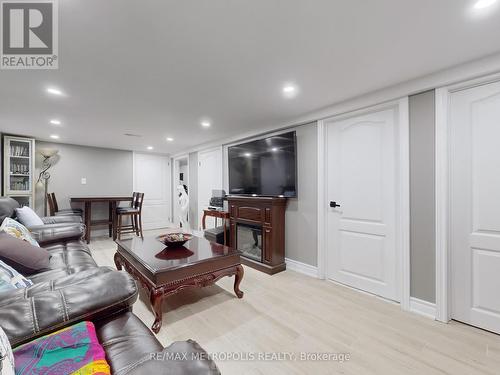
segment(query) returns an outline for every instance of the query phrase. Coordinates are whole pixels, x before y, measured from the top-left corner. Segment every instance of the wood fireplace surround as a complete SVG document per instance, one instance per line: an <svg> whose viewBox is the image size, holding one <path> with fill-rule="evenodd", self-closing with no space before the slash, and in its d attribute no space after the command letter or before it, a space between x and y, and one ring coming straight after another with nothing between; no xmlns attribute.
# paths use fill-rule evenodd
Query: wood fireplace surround
<svg viewBox="0 0 500 375"><path fill-rule="evenodd" d="M230 220L230 247L237 248L238 224L250 225L261 229L262 237L262 254L260 262L242 255L241 262L246 265L269 274L274 274L282 271L286 269L285 258L285 212L287 203L287 199L282 197L258 197L236 196L227 196Z"/></svg>

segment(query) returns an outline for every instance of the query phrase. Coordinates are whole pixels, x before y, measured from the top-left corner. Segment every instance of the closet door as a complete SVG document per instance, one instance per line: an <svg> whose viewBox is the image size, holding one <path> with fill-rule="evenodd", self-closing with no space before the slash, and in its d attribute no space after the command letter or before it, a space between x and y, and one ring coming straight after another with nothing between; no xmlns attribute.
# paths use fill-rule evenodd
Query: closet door
<svg viewBox="0 0 500 375"><path fill-rule="evenodd" d="M453 93L450 100L450 246L451 257L452 318L481 328L500 333L500 144L500 81Z"/></svg>
<svg viewBox="0 0 500 375"><path fill-rule="evenodd" d="M388 109L340 120L326 121L327 131L327 189L329 204L327 218L327 276L333 280L370 293L394 300L399 300L397 280L398 265L395 245L396 207L396 129L397 109Z"/></svg>
<svg viewBox="0 0 500 375"><path fill-rule="evenodd" d="M142 153L134 153L134 191L143 192L144 194L143 211L142 216L144 229L149 229L164 228L170 226L171 222L170 218L171 210L171 187L170 178L171 174L169 157L163 155L159 155Z"/></svg>

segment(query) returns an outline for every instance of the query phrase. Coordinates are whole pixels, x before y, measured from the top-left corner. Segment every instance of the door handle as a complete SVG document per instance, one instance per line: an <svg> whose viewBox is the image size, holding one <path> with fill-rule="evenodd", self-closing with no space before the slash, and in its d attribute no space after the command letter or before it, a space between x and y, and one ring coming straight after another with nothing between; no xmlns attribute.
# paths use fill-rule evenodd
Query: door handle
<svg viewBox="0 0 500 375"><path fill-rule="evenodd" d="M334 201L330 201L329 206L333 208L340 207L340 204L338 204Z"/></svg>

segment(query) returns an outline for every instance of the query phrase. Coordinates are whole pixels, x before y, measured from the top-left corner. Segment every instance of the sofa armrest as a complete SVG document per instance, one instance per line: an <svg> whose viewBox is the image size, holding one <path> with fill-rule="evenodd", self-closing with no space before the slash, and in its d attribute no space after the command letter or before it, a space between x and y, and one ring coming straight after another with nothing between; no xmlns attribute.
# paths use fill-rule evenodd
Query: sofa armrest
<svg viewBox="0 0 500 375"><path fill-rule="evenodd" d="M144 375L157 374L161 375L165 374L202 375L218 375L220 372L214 361L211 360L207 352L196 342L192 340L175 342L160 352L150 354L144 357L140 360L117 372L116 375Z"/></svg>
<svg viewBox="0 0 500 375"><path fill-rule="evenodd" d="M137 298L138 292L135 281L125 272L119 272L106 267L101 267L84 271L55 280L39 283L27 288L20 289L10 292L2 293L0 303L0 321L13 347L23 344L36 338L82 321L96 321L130 309Z"/></svg>
<svg viewBox="0 0 500 375"><path fill-rule="evenodd" d="M78 240L82 239L85 233L85 225L78 223L68 223L66 224L51 224L39 226L34 226L28 228L36 241L41 245L49 244L55 242L65 241Z"/></svg>
<svg viewBox="0 0 500 375"><path fill-rule="evenodd" d="M50 224L71 223L82 223L82 218L76 214L68 214L66 215L62 215L43 217L40 219L42 220L44 224Z"/></svg>

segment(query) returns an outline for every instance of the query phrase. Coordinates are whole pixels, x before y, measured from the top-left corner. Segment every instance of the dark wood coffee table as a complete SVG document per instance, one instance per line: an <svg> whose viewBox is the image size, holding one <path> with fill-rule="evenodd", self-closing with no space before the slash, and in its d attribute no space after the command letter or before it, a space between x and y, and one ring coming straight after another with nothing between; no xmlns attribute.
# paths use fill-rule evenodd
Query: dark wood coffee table
<svg viewBox="0 0 500 375"><path fill-rule="evenodd" d="M222 277L235 275L234 291L238 298L243 298L243 293L239 288L244 273L240 260L240 252L230 247L210 242L204 238L195 237L189 241L181 248L174 249L168 248L154 237L135 237L130 239L116 240L118 247L114 259L118 271L123 268L149 291L151 305L156 318L151 328L155 333L159 333L162 323L162 302L164 298L177 293L184 289L196 287L203 287L213 284Z"/></svg>

